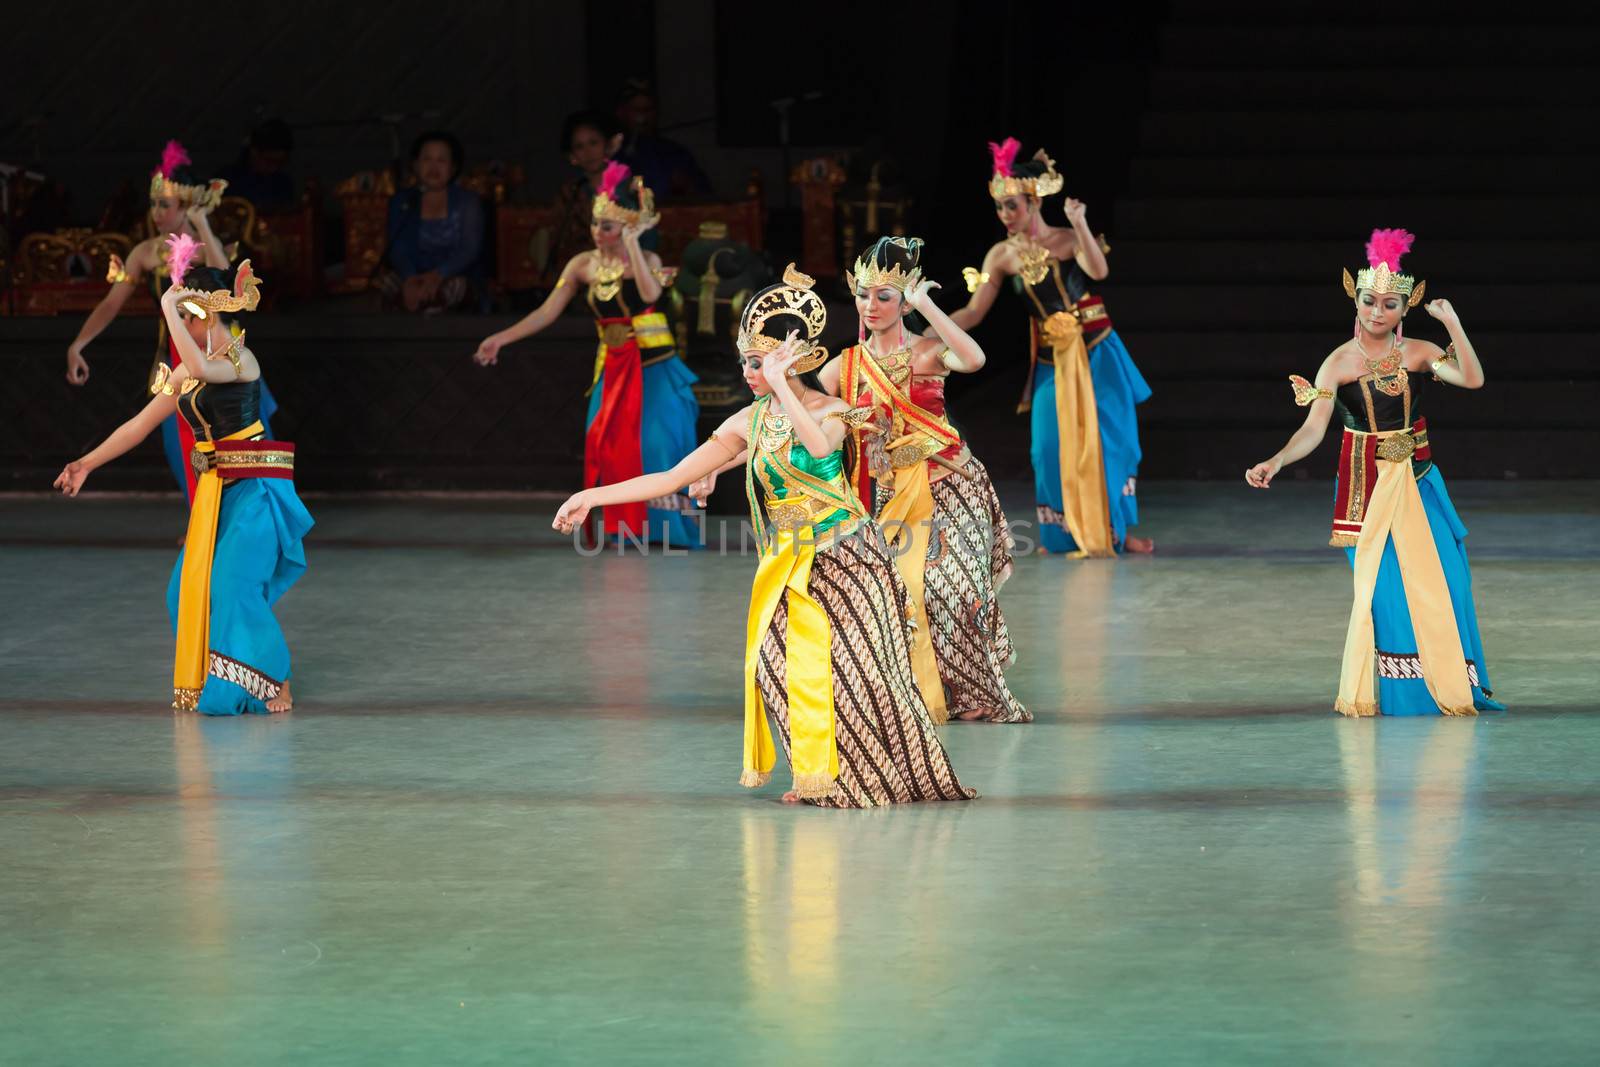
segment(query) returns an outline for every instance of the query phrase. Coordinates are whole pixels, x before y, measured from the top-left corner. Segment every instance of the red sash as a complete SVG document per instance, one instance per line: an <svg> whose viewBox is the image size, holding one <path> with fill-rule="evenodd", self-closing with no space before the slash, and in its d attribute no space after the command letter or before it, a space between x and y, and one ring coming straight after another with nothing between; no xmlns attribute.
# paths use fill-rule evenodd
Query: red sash
<svg viewBox="0 0 1600 1067"><path fill-rule="evenodd" d="M642 372L639 346L631 328L632 318L611 318L597 320L602 335L603 365L600 404L585 436L585 488L612 484L642 475ZM647 505L641 502L604 507L601 527L606 537L624 533L642 536L646 533ZM604 341L609 326L615 334L626 328L626 339L616 345Z"/></svg>

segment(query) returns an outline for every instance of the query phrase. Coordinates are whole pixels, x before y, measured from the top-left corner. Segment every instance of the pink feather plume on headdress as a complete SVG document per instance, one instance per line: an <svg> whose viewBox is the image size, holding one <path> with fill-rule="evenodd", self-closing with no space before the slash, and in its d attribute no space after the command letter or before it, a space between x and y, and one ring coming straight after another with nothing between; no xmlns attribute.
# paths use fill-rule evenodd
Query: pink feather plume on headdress
<svg viewBox="0 0 1600 1067"><path fill-rule="evenodd" d="M1390 271L1399 272L1401 257L1410 251L1416 236L1403 229L1396 229L1374 229L1366 246L1366 251L1369 267L1376 267L1381 263L1387 264Z"/></svg>
<svg viewBox="0 0 1600 1067"><path fill-rule="evenodd" d="M992 157L994 168L994 174L1003 177L1010 177L1012 166L1021 149L1021 144L1016 138L1008 137L1001 143L989 142L988 146Z"/></svg>
<svg viewBox="0 0 1600 1067"><path fill-rule="evenodd" d="M615 200L615 192L619 186L629 178L631 171L626 165L613 161L607 165L602 175L599 193Z"/></svg>
<svg viewBox="0 0 1600 1067"><path fill-rule="evenodd" d="M173 285L181 285L186 274L200 250L200 244L195 239L184 233L170 235L165 242L169 250L167 260L170 275Z"/></svg>
<svg viewBox="0 0 1600 1067"><path fill-rule="evenodd" d="M157 172L164 178L171 179L180 166L189 165L192 161L183 145L176 140L169 140L164 148L161 164Z"/></svg>

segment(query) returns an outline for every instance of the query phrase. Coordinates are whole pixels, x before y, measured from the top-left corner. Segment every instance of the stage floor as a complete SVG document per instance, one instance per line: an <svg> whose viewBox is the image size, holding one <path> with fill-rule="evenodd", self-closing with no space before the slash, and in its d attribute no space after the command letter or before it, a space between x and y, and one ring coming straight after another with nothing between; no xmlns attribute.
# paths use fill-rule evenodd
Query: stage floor
<svg viewBox="0 0 1600 1067"><path fill-rule="evenodd" d="M551 499L312 499L311 570L278 611L296 655L297 710L287 717L211 720L166 711L172 645L163 597L183 518L176 498L0 501L0 1060L26 1064L911 1063L1572 1063L1592 1061L1600 1017L1593 970L1600 953L1600 615L1600 483L1457 483L1451 490L1467 524L1489 669L1509 712L1475 719L1347 721L1330 712L1351 587L1343 553L1327 548L1328 486L1290 481L1265 494L1229 485L1146 485L1143 509L1158 555L1114 563L1024 557L1001 599L1020 653L1011 685L1039 718L1032 726L949 725L943 732L957 770L982 800L856 813L789 808L777 802L786 774L759 792L739 789L741 653L752 558L729 554L583 559L548 529Z"/></svg>

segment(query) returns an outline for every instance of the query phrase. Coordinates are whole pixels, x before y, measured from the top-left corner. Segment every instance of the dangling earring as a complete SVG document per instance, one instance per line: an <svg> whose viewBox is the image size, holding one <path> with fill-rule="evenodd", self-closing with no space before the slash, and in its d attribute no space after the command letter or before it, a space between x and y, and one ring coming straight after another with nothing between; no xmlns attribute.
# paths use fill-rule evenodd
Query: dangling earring
<svg viewBox="0 0 1600 1067"><path fill-rule="evenodd" d="M205 336L207 341L205 353L206 358L211 359L213 350L213 332L209 325Z"/></svg>
<svg viewBox="0 0 1600 1067"><path fill-rule="evenodd" d="M864 323L864 317L858 311L859 343L864 346L867 340L867 332Z"/></svg>

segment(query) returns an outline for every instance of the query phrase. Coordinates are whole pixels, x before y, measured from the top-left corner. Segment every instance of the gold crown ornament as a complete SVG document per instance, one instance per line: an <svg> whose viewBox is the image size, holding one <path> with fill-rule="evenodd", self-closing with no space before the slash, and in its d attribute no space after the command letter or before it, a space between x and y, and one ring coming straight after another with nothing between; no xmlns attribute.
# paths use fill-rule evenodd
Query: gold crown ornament
<svg viewBox="0 0 1600 1067"><path fill-rule="evenodd" d="M896 263L887 271L873 262L870 251L856 260L851 272L856 287L868 289L885 286L894 288L903 294L914 288L923 278L920 268L915 266L909 271L904 270L902 264ZM887 240L889 244L905 250L908 256L914 257L920 252L921 242L914 238L895 237ZM916 241L915 248L910 242Z"/></svg>
<svg viewBox="0 0 1600 1067"><path fill-rule="evenodd" d="M630 177L629 167L615 162L608 164L602 176L600 189L592 201L592 218L597 221L605 220L633 226L652 222L657 218L653 193L644 183L642 177ZM626 207L614 198L617 188L626 188L632 191L640 206L637 210Z"/></svg>
<svg viewBox="0 0 1600 1067"><path fill-rule="evenodd" d="M237 268L233 290L219 289L208 292L192 291L183 298L180 305L197 317L204 318L212 314L245 311L253 312L258 307L260 279L254 275L249 259L244 259Z"/></svg>
<svg viewBox="0 0 1600 1067"><path fill-rule="evenodd" d="M199 206L209 209L215 208L222 198L228 184L224 179L213 179L205 184L186 184L173 179L179 168L192 162L183 145L175 140L170 140L164 149L162 163L151 175L149 195L152 200L159 198L172 198L184 206Z"/></svg>
<svg viewBox="0 0 1600 1067"><path fill-rule="evenodd" d="M1394 294L1408 296L1407 307L1416 307L1424 298L1425 282L1418 282L1411 276L1398 272L1401 257L1409 251L1416 238L1404 229L1374 229L1366 247L1369 267L1358 270L1353 279L1348 269L1343 270L1343 287L1348 297L1354 300L1359 290L1366 290L1378 295Z"/></svg>
<svg viewBox="0 0 1600 1067"><path fill-rule="evenodd" d="M740 353L753 351L767 353L777 350L784 343L782 339L768 336L760 331L766 322L775 316L792 315L801 319L805 328L805 341L814 343L812 349L798 360L792 369L795 374L806 373L822 365L828 358L827 350L816 343L826 325L827 313L825 304L813 290L816 280L799 271L794 263L790 263L783 274L783 283L768 289L757 295L744 309L735 345Z"/></svg>
<svg viewBox="0 0 1600 1067"><path fill-rule="evenodd" d="M993 172L988 184L988 190L992 199L1018 195L1043 198L1061 192L1065 180L1056 170L1055 161L1041 148L1032 158L1046 165L1046 172L1036 177L1013 177L1010 172L1021 145L1015 138L1008 138L999 145L991 142L989 146L993 163Z"/></svg>

